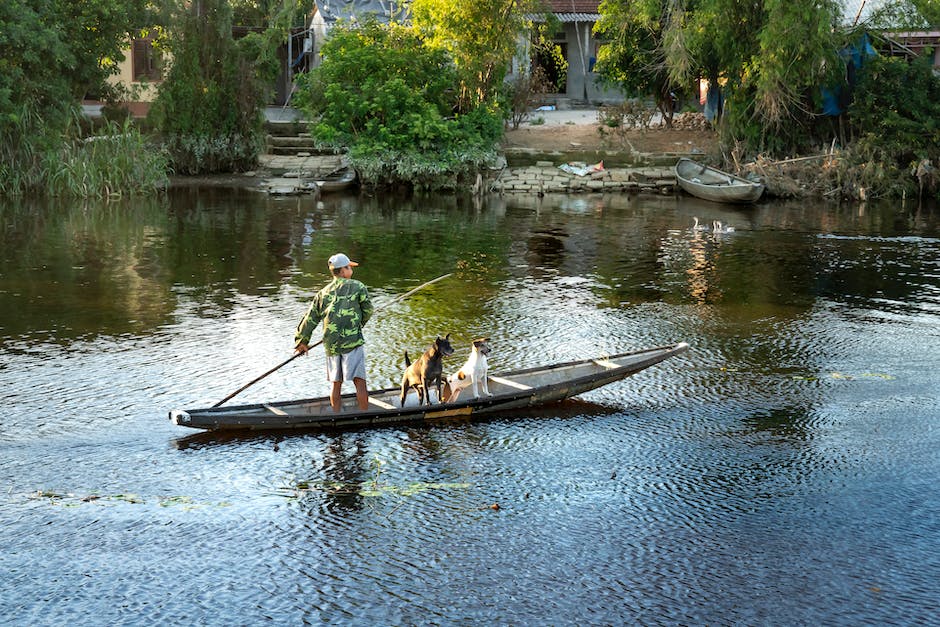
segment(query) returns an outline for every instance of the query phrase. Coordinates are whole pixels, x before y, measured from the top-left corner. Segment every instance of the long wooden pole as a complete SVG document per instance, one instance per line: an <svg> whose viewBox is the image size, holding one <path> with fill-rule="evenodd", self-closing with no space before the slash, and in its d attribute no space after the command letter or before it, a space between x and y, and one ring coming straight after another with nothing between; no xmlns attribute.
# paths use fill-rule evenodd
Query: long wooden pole
<svg viewBox="0 0 940 627"><path fill-rule="evenodd" d="M301 355L303 353L294 353L291 357L280 363L227 396L212 406L217 408L246 389L265 378L282 367L286 365ZM428 286L451 276L451 272L426 282L419 286L397 297L380 307L376 308L376 312L402 300L412 295L418 291ZM322 344L322 339L308 347L308 351L313 348Z"/></svg>

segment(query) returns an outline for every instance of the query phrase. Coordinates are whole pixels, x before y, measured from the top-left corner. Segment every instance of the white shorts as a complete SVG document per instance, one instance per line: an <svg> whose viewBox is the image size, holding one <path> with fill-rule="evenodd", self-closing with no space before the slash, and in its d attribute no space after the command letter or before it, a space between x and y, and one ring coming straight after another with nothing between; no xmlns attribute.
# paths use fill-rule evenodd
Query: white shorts
<svg viewBox="0 0 940 627"><path fill-rule="evenodd" d="M336 382L351 381L356 378L366 379L365 356L364 346L361 345L347 353L335 356L331 355L326 355L327 377L330 382Z"/></svg>

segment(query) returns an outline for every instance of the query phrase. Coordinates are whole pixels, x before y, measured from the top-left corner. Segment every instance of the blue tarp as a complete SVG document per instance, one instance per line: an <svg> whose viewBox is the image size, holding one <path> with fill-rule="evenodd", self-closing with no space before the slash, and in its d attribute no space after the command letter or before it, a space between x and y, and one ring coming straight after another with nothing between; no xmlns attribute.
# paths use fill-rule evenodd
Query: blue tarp
<svg viewBox="0 0 940 627"><path fill-rule="evenodd" d="M862 68L867 58L877 55L877 51L872 47L868 34L863 34L857 44L848 46L839 51L839 55L845 65L845 84L831 88L821 87L823 114L829 116L837 116L845 112L852 99L855 85L857 81L857 71Z"/></svg>
<svg viewBox="0 0 940 627"><path fill-rule="evenodd" d="M719 84L709 84L704 109L704 115L707 121L712 122L715 118L720 116L723 105L723 96Z"/></svg>

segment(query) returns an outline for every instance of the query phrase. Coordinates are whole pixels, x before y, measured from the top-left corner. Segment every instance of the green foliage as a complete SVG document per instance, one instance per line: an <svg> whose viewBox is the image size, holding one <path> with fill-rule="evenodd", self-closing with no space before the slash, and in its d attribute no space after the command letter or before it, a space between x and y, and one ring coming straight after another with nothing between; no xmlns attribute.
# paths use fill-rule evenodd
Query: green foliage
<svg viewBox="0 0 940 627"><path fill-rule="evenodd" d="M917 158L940 158L940 78L933 73L929 59L921 58L909 63L900 58L879 56L869 60L862 71L849 112L853 125L864 141L877 143L897 161L905 163Z"/></svg>
<svg viewBox="0 0 940 627"><path fill-rule="evenodd" d="M149 115L154 126L161 131L175 170L181 174L239 171L253 168L263 147L263 107L266 90L265 73L257 61L266 45L258 36L248 36L236 42L231 35L232 12L227 0L201 0L172 15L169 45L172 56L171 66Z"/></svg>
<svg viewBox="0 0 940 627"><path fill-rule="evenodd" d="M917 30L926 29L940 25L940 3L935 0L884 0L884 2L875 5L868 19L867 27L877 29L902 30Z"/></svg>
<svg viewBox="0 0 940 627"><path fill-rule="evenodd" d="M859 138L854 156L857 163L877 162L890 169L880 180L868 181L869 188L878 189L902 180L913 181L901 173L913 171L924 160L940 165L940 77L933 73L929 58L920 58L910 63L900 58L888 57L876 57L868 61L861 74L848 115Z"/></svg>
<svg viewBox="0 0 940 627"><path fill-rule="evenodd" d="M19 161L0 163L0 195L13 195L35 190L54 196L111 197L127 194L145 194L164 188L167 182L168 160L166 153L158 146L152 145L128 120L122 124L108 122L92 136L80 138L77 130L69 129L67 136L75 139L56 142L42 135L19 144ZM76 117L72 125L79 125Z"/></svg>
<svg viewBox="0 0 940 627"><path fill-rule="evenodd" d="M447 51L456 67L459 80L458 108L463 112L495 99L514 55L519 37L530 29L531 23L527 16L541 12L541 4L535 0L476 0L472 2L455 2L451 0L412 0L410 7L415 28L426 39L428 47Z"/></svg>
<svg viewBox="0 0 940 627"><path fill-rule="evenodd" d="M53 1L8 0L0 3L0 133L4 140L2 150L7 151L9 141L21 141L20 133L36 131L30 122L41 118L48 124L58 124L64 128L70 107L74 106L72 97L73 87L62 70L75 64L75 58L62 38L65 31L57 28L53 14L55 7Z"/></svg>
<svg viewBox="0 0 940 627"><path fill-rule="evenodd" d="M625 92L644 95L661 91L661 85L669 79L664 65L658 62L663 56L663 26L668 16L666 4L656 0L649 0L636 2L624 0L604 0L600 6L601 16L594 28L596 34L607 42L599 50L596 71L609 82L619 84Z"/></svg>
<svg viewBox="0 0 940 627"><path fill-rule="evenodd" d="M85 197L114 197L125 193L134 194L148 193L165 188L167 183L168 157L161 147L152 145L128 120L122 124L109 123L94 135L67 145L60 153L46 155L50 160L46 170L55 173L48 179L48 191L54 195L79 195Z"/></svg>
<svg viewBox="0 0 940 627"><path fill-rule="evenodd" d="M318 68L300 81L300 92L294 101L316 121L312 129L313 136L325 145L348 149L350 161L366 184L380 185L405 183L420 187L452 187L460 178L491 157L501 132L501 114L496 110L482 105L462 114L454 114L456 73L445 51L426 47L416 32L396 24L384 26L371 19L361 26L337 25L323 48L324 60Z"/></svg>
<svg viewBox="0 0 940 627"><path fill-rule="evenodd" d="M313 0L230 0L233 12L233 23L238 26L259 27L275 27L279 29L295 26L304 26L305 16L309 15L313 7Z"/></svg>
<svg viewBox="0 0 940 627"><path fill-rule="evenodd" d="M394 147L402 147L411 141L409 130L413 117L442 118L451 113L453 106L452 88L456 83L456 75L445 51L428 49L414 32L400 25L384 26L371 19L361 26L337 25L322 48L323 62L315 71L298 79L303 89L296 102L321 118L317 133L325 142L347 145L367 135L379 134L380 143L389 143ZM424 133L419 129L416 133L419 137Z"/></svg>
<svg viewBox="0 0 940 627"><path fill-rule="evenodd" d="M561 47L554 42L549 29L556 27L554 20L548 24L542 24L536 29L537 33L532 43L532 49L531 53L534 60L535 67L533 73L540 70L544 77L550 84L545 86L546 91L565 92L567 83L568 62L564 57Z"/></svg>
<svg viewBox="0 0 940 627"><path fill-rule="evenodd" d="M814 2L810 4L788 0L764 0L768 18L758 34L759 47L752 56L747 67L754 77L747 82L754 85L755 93L754 112L760 117L770 134L779 135L787 133L790 125L807 119L807 114L812 114L811 104L805 100L803 94L821 84L830 84L835 69L840 67L834 46L836 42L832 34L836 11L836 7Z"/></svg>
<svg viewBox="0 0 940 627"><path fill-rule="evenodd" d="M71 112L87 91L100 89L106 78L116 72L118 62L123 59L122 50L127 44L131 30L139 25L143 19L144 0L99 0L80 2L65 0L4 0L0 5L0 133L10 133L17 129L26 109L31 110L31 119L38 120L53 133L60 133L68 125ZM29 132L40 132L37 127Z"/></svg>
<svg viewBox="0 0 940 627"><path fill-rule="evenodd" d="M680 23L682 14L675 5L664 0L604 0L601 6L601 19L595 24L595 32L607 42L599 50L596 70L605 82L619 86L624 93L641 97L652 95L667 124L671 124L672 111L670 94L679 90L686 71L678 71L674 68L684 65L682 56L686 49L675 45L681 32L676 26ZM670 45L674 48L672 68L663 61ZM682 75L678 79L672 75Z"/></svg>
<svg viewBox="0 0 940 627"><path fill-rule="evenodd" d="M940 4L935 0L910 0L923 18L926 24L934 26L940 25Z"/></svg>

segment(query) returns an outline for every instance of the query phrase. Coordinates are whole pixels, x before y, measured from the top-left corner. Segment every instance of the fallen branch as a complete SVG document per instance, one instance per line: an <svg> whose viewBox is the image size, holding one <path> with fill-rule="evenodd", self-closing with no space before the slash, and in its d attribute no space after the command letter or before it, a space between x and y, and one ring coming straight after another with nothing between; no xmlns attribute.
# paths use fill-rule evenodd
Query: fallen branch
<svg viewBox="0 0 940 627"><path fill-rule="evenodd" d="M823 154L775 161L762 162L761 165L769 166L785 164L828 157L833 158L838 158L829 153L823 153ZM755 165L759 162L755 161L746 165Z"/></svg>

